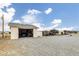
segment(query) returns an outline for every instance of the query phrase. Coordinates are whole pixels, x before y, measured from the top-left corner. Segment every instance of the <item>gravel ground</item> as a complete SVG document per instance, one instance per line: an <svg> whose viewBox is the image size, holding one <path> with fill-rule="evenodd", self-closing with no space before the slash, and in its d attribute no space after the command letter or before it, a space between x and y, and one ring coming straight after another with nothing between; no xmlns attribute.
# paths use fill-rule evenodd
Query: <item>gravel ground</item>
<svg viewBox="0 0 79 59"><path fill-rule="evenodd" d="M79 37L77 36L48 36L50 37L45 37L31 38L23 38L16 40L0 40L0 55L11 56L79 56Z"/></svg>

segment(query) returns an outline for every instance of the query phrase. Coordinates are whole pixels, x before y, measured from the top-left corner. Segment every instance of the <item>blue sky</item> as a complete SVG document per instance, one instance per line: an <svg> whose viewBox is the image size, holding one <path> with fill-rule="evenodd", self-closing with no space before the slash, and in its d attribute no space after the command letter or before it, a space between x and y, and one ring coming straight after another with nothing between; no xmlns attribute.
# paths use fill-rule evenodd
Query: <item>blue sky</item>
<svg viewBox="0 0 79 59"><path fill-rule="evenodd" d="M78 26L79 28L79 4L75 3L68 3L70 4L66 3L56 3L58 4L54 3L15 3L11 4L8 8L10 7L14 8L16 12L15 11L15 15L14 15L12 20L10 21L13 22L14 20L18 20L22 21L24 19L22 17L25 16L27 17L28 13L28 10L33 11L33 9L39 11L40 11L40 13L33 15L38 18L34 18L37 19L37 23L45 24L43 25L46 27L50 27L54 25L57 25L55 24L50 23L53 22L55 20L61 20L57 27L55 28L67 28L72 27L76 29L77 30L79 30ZM50 9L52 10L47 14L44 12L47 10ZM26 18L25 19L28 20Z"/></svg>
<svg viewBox="0 0 79 59"><path fill-rule="evenodd" d="M51 8L54 10L48 15L44 15L46 14L42 13L42 16L40 16L43 23L44 23L48 26L50 26L50 22L54 19L61 19L62 21L62 25L59 27L65 27L63 26L67 27L74 26L75 27L79 26L79 4L53 4L55 3L47 4L40 4L42 3L38 4L33 4L35 3L30 4L24 3L26 4L22 3L24 4L20 3L22 4L14 4L12 5L16 10L17 11L15 17L16 18L21 18L19 17L23 15L27 13L25 12L29 10L27 9L34 9L42 11L46 10L47 8Z"/></svg>

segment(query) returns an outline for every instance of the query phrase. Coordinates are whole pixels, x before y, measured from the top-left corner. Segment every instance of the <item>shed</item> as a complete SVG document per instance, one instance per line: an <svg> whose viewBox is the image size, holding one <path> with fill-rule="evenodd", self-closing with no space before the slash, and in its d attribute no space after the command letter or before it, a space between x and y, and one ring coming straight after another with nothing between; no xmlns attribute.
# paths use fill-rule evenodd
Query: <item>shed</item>
<svg viewBox="0 0 79 59"><path fill-rule="evenodd" d="M42 36L42 32L37 31L38 27L34 26L35 25L26 24L14 23L9 23L8 25L10 26L11 32L11 39L16 39L26 37L35 37Z"/></svg>

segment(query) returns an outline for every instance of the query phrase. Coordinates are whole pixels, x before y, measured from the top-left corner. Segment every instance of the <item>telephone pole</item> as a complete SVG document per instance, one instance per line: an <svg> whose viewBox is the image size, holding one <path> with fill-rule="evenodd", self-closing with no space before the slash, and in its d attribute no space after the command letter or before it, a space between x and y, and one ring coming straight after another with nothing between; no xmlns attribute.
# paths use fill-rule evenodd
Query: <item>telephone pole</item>
<svg viewBox="0 0 79 59"><path fill-rule="evenodd" d="M3 14L1 18L2 20L2 37L4 40L4 16Z"/></svg>

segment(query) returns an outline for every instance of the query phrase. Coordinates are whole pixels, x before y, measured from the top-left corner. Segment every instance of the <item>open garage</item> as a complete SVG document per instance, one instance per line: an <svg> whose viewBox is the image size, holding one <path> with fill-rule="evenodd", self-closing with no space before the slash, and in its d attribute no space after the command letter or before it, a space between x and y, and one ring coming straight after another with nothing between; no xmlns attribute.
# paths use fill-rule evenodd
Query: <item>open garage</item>
<svg viewBox="0 0 79 59"><path fill-rule="evenodd" d="M33 25L27 24L12 23L9 23L9 24L11 31L11 39L17 39L27 37L41 37L42 36L42 32L41 32L37 30L39 28Z"/></svg>
<svg viewBox="0 0 79 59"><path fill-rule="evenodd" d="M19 38L24 37L33 37L33 29L19 29Z"/></svg>

